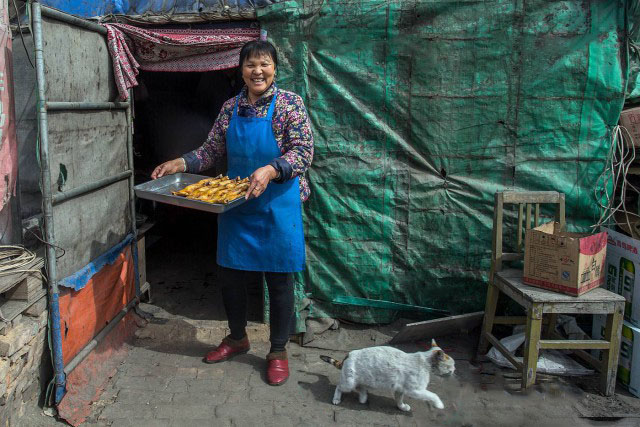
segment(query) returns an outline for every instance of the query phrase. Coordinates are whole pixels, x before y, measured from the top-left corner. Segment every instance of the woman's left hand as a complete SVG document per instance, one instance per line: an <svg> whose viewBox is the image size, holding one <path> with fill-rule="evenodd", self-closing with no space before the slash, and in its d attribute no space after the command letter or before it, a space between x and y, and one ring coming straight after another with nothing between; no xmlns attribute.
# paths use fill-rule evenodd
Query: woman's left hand
<svg viewBox="0 0 640 427"><path fill-rule="evenodd" d="M266 189L268 185L271 180L276 178L277 172L273 166L267 165L256 170L251 174L250 179L250 184L245 195L245 199L255 198L261 195Z"/></svg>

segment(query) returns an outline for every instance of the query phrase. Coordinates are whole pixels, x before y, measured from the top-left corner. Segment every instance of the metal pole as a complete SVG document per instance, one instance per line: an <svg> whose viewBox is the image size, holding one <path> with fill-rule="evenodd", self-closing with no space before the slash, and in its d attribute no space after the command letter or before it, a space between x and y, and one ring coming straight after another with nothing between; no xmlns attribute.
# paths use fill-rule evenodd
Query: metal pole
<svg viewBox="0 0 640 427"><path fill-rule="evenodd" d="M137 237L136 211L135 206L135 189L134 191L135 181L133 147L133 122L132 118L133 96L133 91L129 89L129 102L126 110L127 122L127 146L128 168L132 172L129 178L129 192L130 202L131 224L131 228L133 236L133 250L135 266L135 281L136 295L140 296L140 287L138 270Z"/></svg>
<svg viewBox="0 0 640 427"><path fill-rule="evenodd" d="M52 203L56 205L70 199L102 188L125 179L130 178L133 174L131 170L127 170L116 175L85 185L73 189L69 191L57 193L52 198Z"/></svg>
<svg viewBox="0 0 640 427"><path fill-rule="evenodd" d="M33 24L37 85L38 101L37 110L39 133L41 168L41 179L45 238L48 243L46 247L46 256L47 276L49 284L49 289L51 329L50 333L54 342L53 349L54 355L53 359L56 390L55 395L56 403L60 401L64 393L65 376L63 364L58 297L59 292L58 285L55 244L50 168L47 115L45 106L46 98L46 85L44 67L41 5L36 0L33 4Z"/></svg>
<svg viewBox="0 0 640 427"><path fill-rule="evenodd" d="M102 110L125 109L129 107L129 102L46 102L46 108L48 111L55 110Z"/></svg>
<svg viewBox="0 0 640 427"><path fill-rule="evenodd" d="M42 5L41 10L41 15L42 15L67 23L74 26L79 27L105 35L107 34L107 29L101 25L72 16L51 8Z"/></svg>

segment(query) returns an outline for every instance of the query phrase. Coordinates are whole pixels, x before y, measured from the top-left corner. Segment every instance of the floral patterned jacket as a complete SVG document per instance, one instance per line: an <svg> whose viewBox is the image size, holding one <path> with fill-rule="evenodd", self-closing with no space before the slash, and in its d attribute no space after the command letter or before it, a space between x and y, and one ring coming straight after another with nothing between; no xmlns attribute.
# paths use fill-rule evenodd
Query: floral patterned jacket
<svg viewBox="0 0 640 427"><path fill-rule="evenodd" d="M309 118L301 97L293 92L277 89L275 83L253 105L249 102L246 86L242 89L238 103L238 114L250 117L265 117L276 90L278 94L273 115L272 126L274 135L282 155L269 163L279 172L279 178L273 182L281 183L299 176L301 198L303 202L309 197L310 191L308 183L304 174L312 162L314 146ZM215 160L226 154L226 132L233 113L236 97L225 102L206 140L202 146L183 156L189 173L197 173L213 166Z"/></svg>

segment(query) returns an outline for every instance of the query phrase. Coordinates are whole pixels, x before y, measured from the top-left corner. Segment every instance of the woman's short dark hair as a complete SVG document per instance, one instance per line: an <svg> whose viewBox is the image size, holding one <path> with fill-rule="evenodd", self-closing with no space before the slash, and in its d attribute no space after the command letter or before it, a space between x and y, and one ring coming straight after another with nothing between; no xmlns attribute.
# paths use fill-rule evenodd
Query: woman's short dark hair
<svg viewBox="0 0 640 427"><path fill-rule="evenodd" d="M274 63L274 67L277 67L278 63L277 53L275 48L270 42L261 40L255 40L247 43L243 46L240 52L239 64L241 68L247 58L255 57L259 57L263 55L267 55L271 57Z"/></svg>

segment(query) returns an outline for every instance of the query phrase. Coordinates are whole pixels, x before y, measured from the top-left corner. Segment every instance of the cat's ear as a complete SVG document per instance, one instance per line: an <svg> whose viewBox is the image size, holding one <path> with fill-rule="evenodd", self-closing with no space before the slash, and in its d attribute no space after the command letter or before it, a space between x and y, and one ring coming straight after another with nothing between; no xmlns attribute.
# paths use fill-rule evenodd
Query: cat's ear
<svg viewBox="0 0 640 427"><path fill-rule="evenodd" d="M441 350L436 350L434 356L436 360L440 361L444 359L445 355L443 351Z"/></svg>
<svg viewBox="0 0 640 427"><path fill-rule="evenodd" d="M431 348L438 347L437 343L436 343L435 339L432 338L431 344Z"/></svg>

